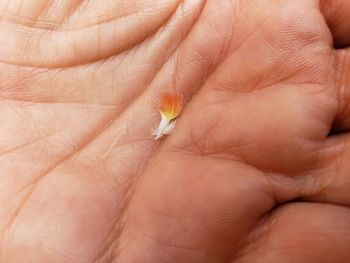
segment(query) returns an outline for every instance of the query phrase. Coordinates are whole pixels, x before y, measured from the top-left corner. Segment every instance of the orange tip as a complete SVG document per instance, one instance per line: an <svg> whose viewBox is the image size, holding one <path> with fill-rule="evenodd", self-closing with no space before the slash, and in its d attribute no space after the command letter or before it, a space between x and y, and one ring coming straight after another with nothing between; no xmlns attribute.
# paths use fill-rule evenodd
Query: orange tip
<svg viewBox="0 0 350 263"><path fill-rule="evenodd" d="M164 92L161 96L161 100L160 111L168 121L174 120L174 119L178 117L182 110L183 106L183 99L184 101L183 95L177 92Z"/></svg>

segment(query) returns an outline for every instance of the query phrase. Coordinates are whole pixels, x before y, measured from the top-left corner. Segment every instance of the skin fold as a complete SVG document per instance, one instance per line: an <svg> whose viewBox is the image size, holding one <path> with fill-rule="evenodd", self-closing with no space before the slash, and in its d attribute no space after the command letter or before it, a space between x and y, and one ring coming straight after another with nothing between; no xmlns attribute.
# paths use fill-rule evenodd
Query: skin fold
<svg viewBox="0 0 350 263"><path fill-rule="evenodd" d="M150 1L80 0L0 0L0 169L0 263L111 263L246 263L309 263L316 262L345 263L350 261L350 137L350 49L350 0L154 0ZM174 91L184 94L184 108L171 134L155 142L151 132L160 121L156 106L162 93Z"/></svg>

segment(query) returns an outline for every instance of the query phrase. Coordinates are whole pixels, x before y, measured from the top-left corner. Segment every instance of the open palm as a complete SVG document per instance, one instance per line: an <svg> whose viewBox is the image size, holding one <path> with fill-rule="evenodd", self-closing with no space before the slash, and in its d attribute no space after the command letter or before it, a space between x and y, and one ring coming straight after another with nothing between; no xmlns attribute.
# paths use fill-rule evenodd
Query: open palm
<svg viewBox="0 0 350 263"><path fill-rule="evenodd" d="M350 137L345 133L350 127L349 97L350 83L349 51L345 48L336 50L333 46L344 47L350 43L349 1L286 0L242 1L237 0L177 1L162 0L146 1L122 1L0 0L0 119L1 123L0 150L0 241L0 262L143 262L350 262L350 150ZM185 96L184 109L172 134L158 141L152 139L151 130L158 124L159 115L155 107L162 92L175 90Z"/></svg>

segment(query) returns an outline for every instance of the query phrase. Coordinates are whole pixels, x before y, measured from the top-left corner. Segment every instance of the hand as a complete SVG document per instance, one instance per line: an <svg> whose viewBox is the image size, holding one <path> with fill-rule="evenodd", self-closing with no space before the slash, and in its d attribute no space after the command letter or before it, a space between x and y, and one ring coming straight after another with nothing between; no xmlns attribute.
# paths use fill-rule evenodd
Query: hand
<svg viewBox="0 0 350 263"><path fill-rule="evenodd" d="M323 1L312 0L238 1L233 0L183 1L158 0L154 1L75 1L0 1L1 18L0 27L0 79L1 115L0 162L2 174L0 178L0 214L1 262L119 262L135 263L172 262L348 262L350 258L350 167L349 136L346 132L350 127L350 69L349 50L345 47L350 44L350 2L345 0ZM150 130L158 124L159 116L155 106L162 92L175 90L185 95L185 105L172 134L156 142L152 137Z"/></svg>

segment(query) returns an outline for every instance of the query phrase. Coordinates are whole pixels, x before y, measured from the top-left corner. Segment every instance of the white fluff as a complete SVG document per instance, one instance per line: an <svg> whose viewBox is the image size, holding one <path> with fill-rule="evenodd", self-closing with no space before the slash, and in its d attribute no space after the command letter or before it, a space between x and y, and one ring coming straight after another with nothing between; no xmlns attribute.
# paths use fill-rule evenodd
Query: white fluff
<svg viewBox="0 0 350 263"><path fill-rule="evenodd" d="M161 116L161 120L158 126L153 132L153 134L155 138L156 141L165 135L167 135L171 133L175 126L176 121L168 120L164 115L162 112L160 112Z"/></svg>

